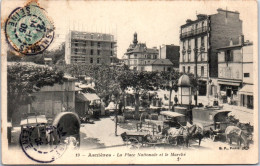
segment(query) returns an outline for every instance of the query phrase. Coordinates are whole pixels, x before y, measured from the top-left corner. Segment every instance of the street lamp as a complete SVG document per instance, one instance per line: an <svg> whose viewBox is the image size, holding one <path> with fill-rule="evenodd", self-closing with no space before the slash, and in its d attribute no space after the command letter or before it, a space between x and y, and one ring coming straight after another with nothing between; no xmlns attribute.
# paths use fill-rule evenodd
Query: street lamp
<svg viewBox="0 0 260 166"><path fill-rule="evenodd" d="M195 58L195 74L194 72L195 76L196 81L197 79L197 61L198 55L197 57L198 52L198 48L196 47L194 48ZM195 102L196 107L197 105L198 96L197 92L197 88L196 86L195 97L196 95Z"/></svg>
<svg viewBox="0 0 260 166"><path fill-rule="evenodd" d="M194 48L195 60L195 70L194 75L195 73L195 79L197 80L198 79L197 68L198 55L203 55L201 54L205 53L205 49L203 45L200 49L200 53L197 47ZM196 95L195 101L195 105L197 106L198 96L198 90L196 86L195 96Z"/></svg>

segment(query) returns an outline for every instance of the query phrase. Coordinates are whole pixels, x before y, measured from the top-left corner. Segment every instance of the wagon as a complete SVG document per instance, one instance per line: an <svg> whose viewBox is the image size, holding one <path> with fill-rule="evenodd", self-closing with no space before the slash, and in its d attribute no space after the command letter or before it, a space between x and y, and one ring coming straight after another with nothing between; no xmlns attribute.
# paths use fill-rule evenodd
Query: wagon
<svg viewBox="0 0 260 166"><path fill-rule="evenodd" d="M180 128L182 126L186 126L187 123L185 115L184 115L180 113L168 111L162 111L160 114L161 117L159 117L163 120L164 124L163 128L168 127Z"/></svg>
<svg viewBox="0 0 260 166"><path fill-rule="evenodd" d="M211 138L214 140L219 137L223 136L224 133L226 128L231 125L233 125L234 124L230 122L228 118L228 115L231 111L224 110L217 107L214 107L210 108L193 108L192 110L193 124L202 124L204 131L208 131Z"/></svg>
<svg viewBox="0 0 260 166"><path fill-rule="evenodd" d="M36 142L37 143L41 142L43 144L47 144L47 140L46 129L48 125L47 123L47 119L46 119L45 115L37 115L30 114L25 117L27 118L22 119L20 123L21 129L21 135L23 138L23 139L27 138L27 141L31 140Z"/></svg>
<svg viewBox="0 0 260 166"><path fill-rule="evenodd" d="M185 115L179 113L168 111L162 111L160 116L160 120L147 120L146 118L145 122L141 122L137 124L137 131L135 132L125 132L121 134L121 136L126 145L129 146L129 145L133 148L139 148L145 146L161 146L177 144L178 140L182 137L181 135L168 137L168 129L170 128L174 128L179 129L182 125L186 125L185 116Z"/></svg>
<svg viewBox="0 0 260 166"><path fill-rule="evenodd" d="M130 145L132 149L133 148L139 148L145 144L149 143L148 142L147 137L148 133L144 132L136 132L128 133L130 132L125 132L121 134L121 136L125 144L128 146Z"/></svg>
<svg viewBox="0 0 260 166"><path fill-rule="evenodd" d="M31 114L25 118L21 120L20 124L21 128L21 135L22 137L27 139L26 141L32 140L34 143L42 145L47 145L47 144L51 145L55 144L64 143L69 140L69 139L74 141L73 142L77 148L80 144L80 121L76 113L70 112L63 112L59 114L58 114L53 121L48 121L45 115L33 115Z"/></svg>

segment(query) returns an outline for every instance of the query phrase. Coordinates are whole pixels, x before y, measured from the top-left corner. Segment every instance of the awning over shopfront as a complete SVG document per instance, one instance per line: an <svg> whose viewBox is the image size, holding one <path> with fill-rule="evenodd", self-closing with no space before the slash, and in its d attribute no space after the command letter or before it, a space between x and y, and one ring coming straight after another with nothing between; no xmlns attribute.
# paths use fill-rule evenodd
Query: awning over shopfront
<svg viewBox="0 0 260 166"><path fill-rule="evenodd" d="M91 101L96 100L100 100L100 99L96 94L92 93L83 93L83 94L87 99L87 100Z"/></svg>
<svg viewBox="0 0 260 166"><path fill-rule="evenodd" d="M250 95L252 96L253 94L253 88L254 90L253 85L244 85L242 89L239 90L239 94Z"/></svg>
<svg viewBox="0 0 260 166"><path fill-rule="evenodd" d="M96 94L92 93L80 93L75 95L75 100L79 102L84 102L89 101L100 100L100 99Z"/></svg>
<svg viewBox="0 0 260 166"><path fill-rule="evenodd" d="M227 85L236 86L240 86L240 82L234 82L228 81L230 82L222 81L218 80L218 84Z"/></svg>
<svg viewBox="0 0 260 166"><path fill-rule="evenodd" d="M85 102L90 101L82 94L84 93L78 93L80 94L76 94L75 97L75 101L78 102Z"/></svg>

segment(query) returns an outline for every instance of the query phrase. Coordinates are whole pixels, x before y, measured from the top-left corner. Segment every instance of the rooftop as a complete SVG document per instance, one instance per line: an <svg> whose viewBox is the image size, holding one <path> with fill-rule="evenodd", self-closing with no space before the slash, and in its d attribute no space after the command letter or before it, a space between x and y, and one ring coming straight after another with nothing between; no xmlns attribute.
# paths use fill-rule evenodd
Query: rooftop
<svg viewBox="0 0 260 166"><path fill-rule="evenodd" d="M219 8L217 9L218 13L209 15L204 14L197 14L197 19L195 20L188 19L186 20L186 24L184 24L180 27L182 28L193 24L203 20L207 19L208 17L209 16L215 15L221 13L227 13L225 14L229 13L238 14L240 13L237 11L233 11L225 10L221 8Z"/></svg>
<svg viewBox="0 0 260 166"><path fill-rule="evenodd" d="M179 78L178 82L178 86L183 87L190 87L191 86L190 81L190 79L188 75L184 74Z"/></svg>
<svg viewBox="0 0 260 166"><path fill-rule="evenodd" d="M168 59L157 59L153 60L150 60L149 63L145 64L148 65L173 65L173 63Z"/></svg>
<svg viewBox="0 0 260 166"><path fill-rule="evenodd" d="M159 49L151 48L147 48L146 44L144 43L139 43L135 45L131 44L130 45L128 49L127 48L127 53L125 54L132 53L145 52L155 54L159 53L158 50Z"/></svg>

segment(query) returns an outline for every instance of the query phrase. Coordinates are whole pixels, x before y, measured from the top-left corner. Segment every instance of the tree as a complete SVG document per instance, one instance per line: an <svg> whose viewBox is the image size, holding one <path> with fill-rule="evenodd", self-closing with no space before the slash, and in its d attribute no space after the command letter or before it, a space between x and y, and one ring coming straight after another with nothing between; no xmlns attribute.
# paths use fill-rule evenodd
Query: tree
<svg viewBox="0 0 260 166"><path fill-rule="evenodd" d="M139 114L140 100L139 101L140 94L144 93L146 91L153 90L157 90L159 86L159 77L160 79L158 72L154 72L136 71L127 71L129 72L125 73L121 76L120 83L121 86L126 89L127 88L133 88L134 92L135 102L135 114L137 115Z"/></svg>
<svg viewBox="0 0 260 166"><path fill-rule="evenodd" d="M63 81L63 72L52 69L48 67L38 66L34 65L23 65L19 63L17 63L12 65L8 65L7 70L7 87L8 95L7 93L8 101L8 120L10 120L15 109L19 107L20 105L29 104L31 103L33 99L31 96L32 92L38 91L44 86L52 86L56 83L62 83Z"/></svg>
<svg viewBox="0 0 260 166"><path fill-rule="evenodd" d="M166 72L161 72L160 87L162 89L166 89L170 91L169 100L169 110L171 109L170 106L172 93L173 89L176 93L178 90L178 81L179 79L184 73L181 73L177 71L168 71ZM186 74L189 76L192 89L194 90L192 91L197 91L198 89L198 78L195 77L194 74L190 73L185 73Z"/></svg>
<svg viewBox="0 0 260 166"><path fill-rule="evenodd" d="M10 62L17 62L21 61L21 60L23 57L23 55L18 55L20 54L14 51L9 51L11 50L7 51L7 61Z"/></svg>
<svg viewBox="0 0 260 166"><path fill-rule="evenodd" d="M170 71L162 72L161 75L161 87L162 89L166 89L170 91L169 98L169 110L171 109L171 105L172 91L174 90L176 93L178 90L178 81L181 75L181 73L178 73L180 72L173 70L175 71Z"/></svg>

